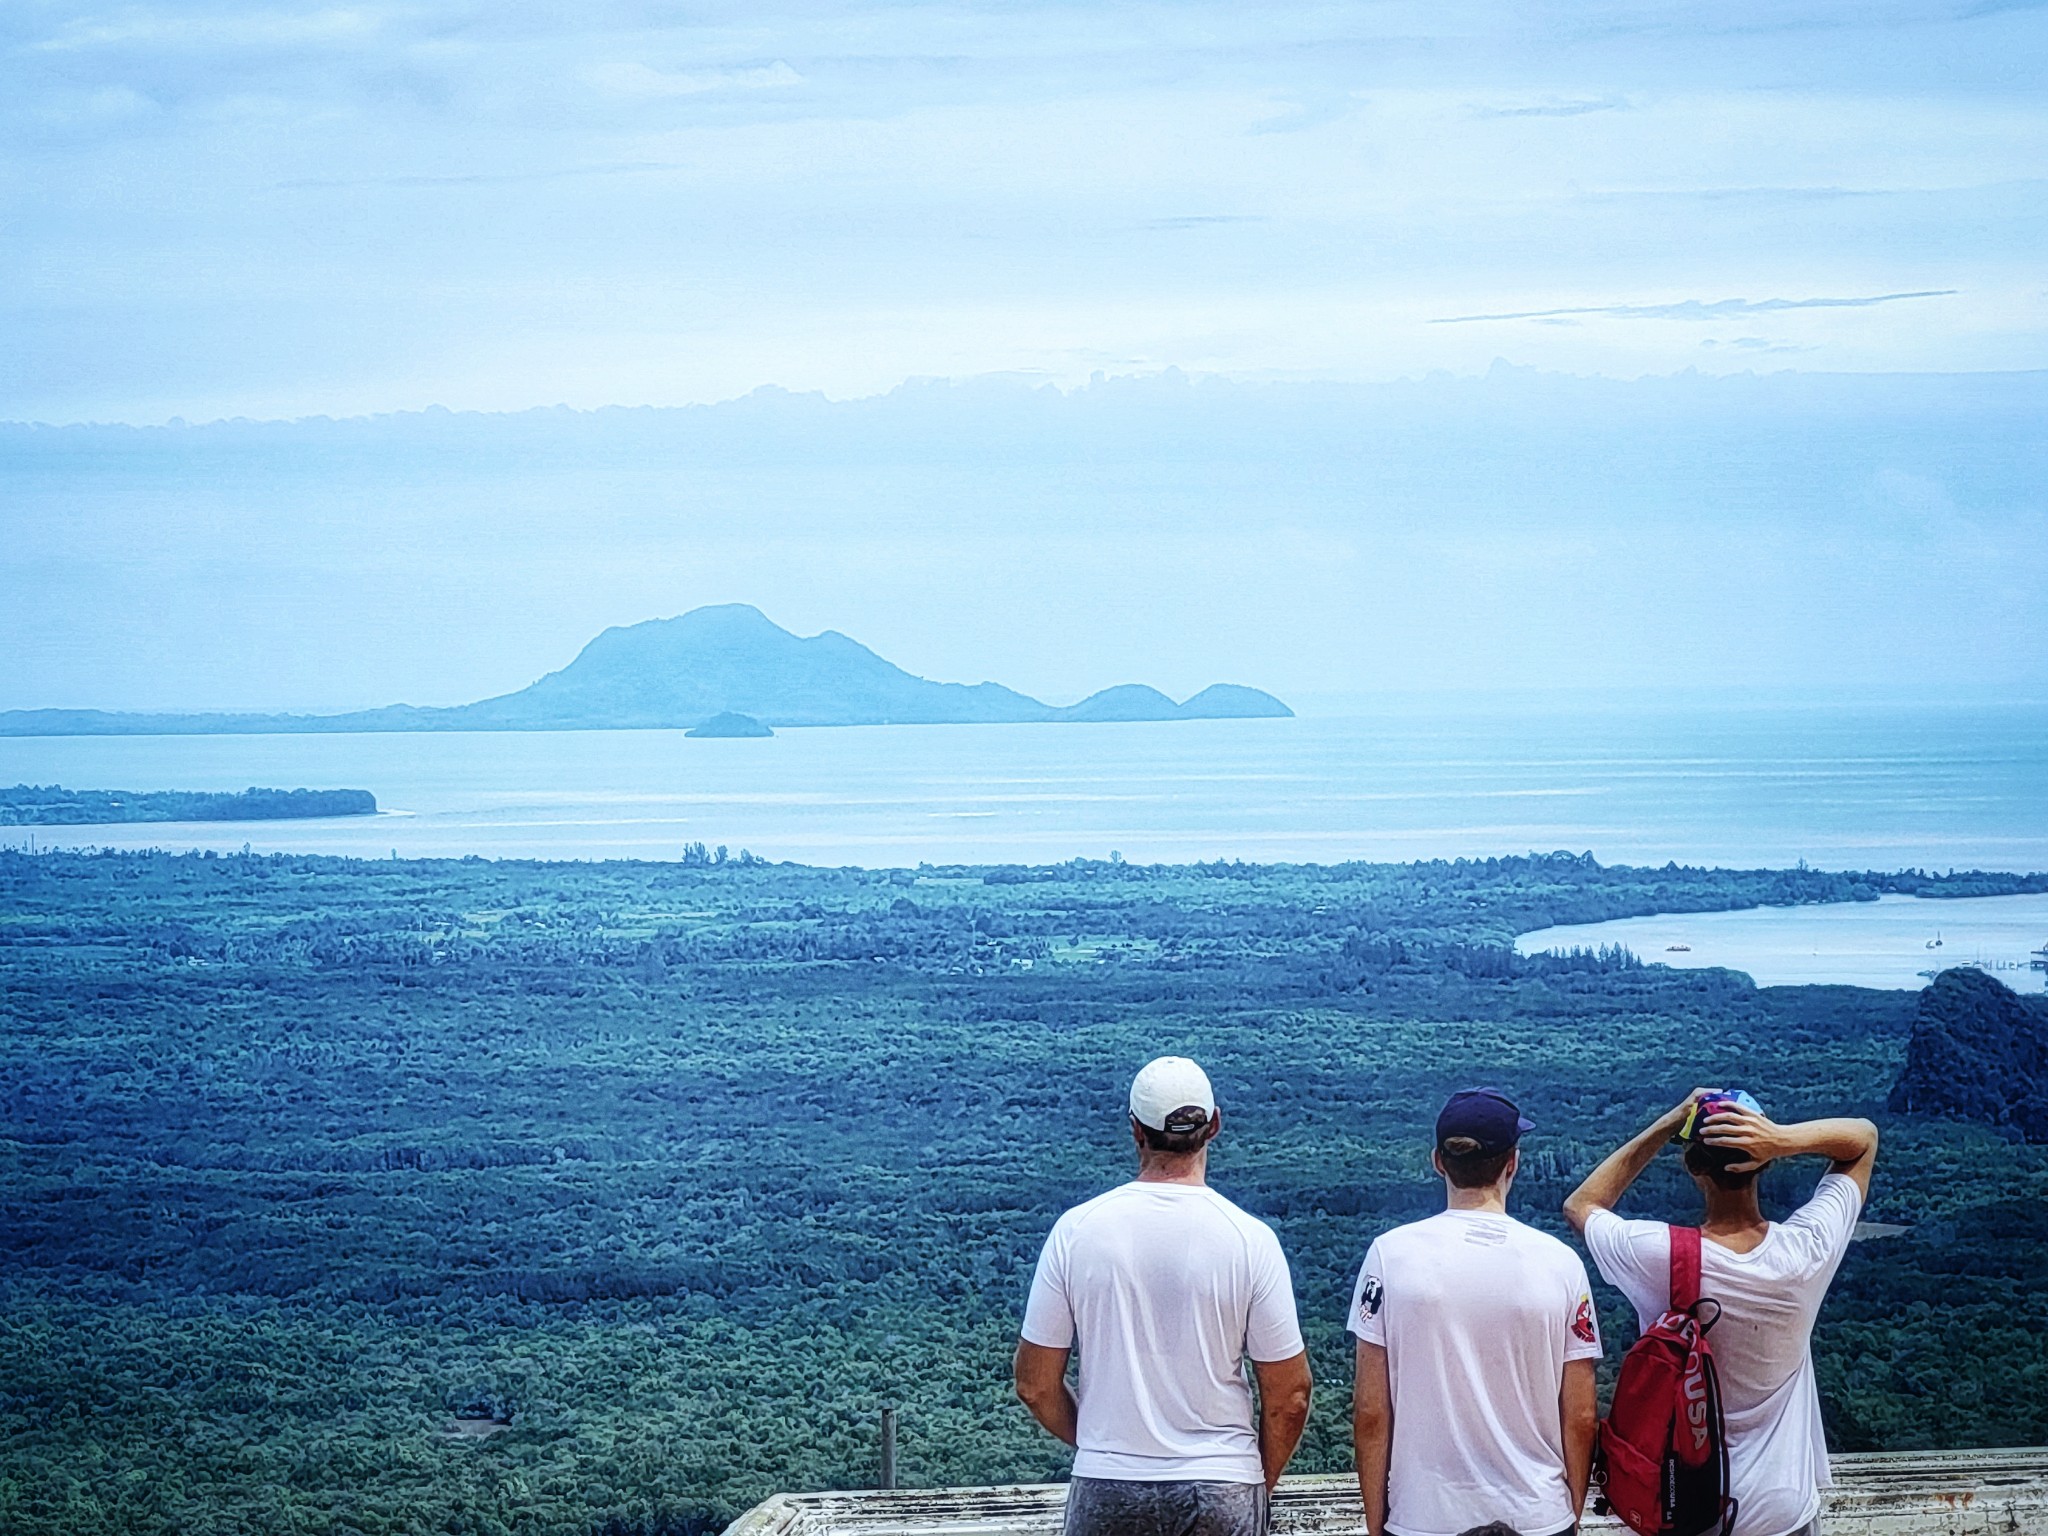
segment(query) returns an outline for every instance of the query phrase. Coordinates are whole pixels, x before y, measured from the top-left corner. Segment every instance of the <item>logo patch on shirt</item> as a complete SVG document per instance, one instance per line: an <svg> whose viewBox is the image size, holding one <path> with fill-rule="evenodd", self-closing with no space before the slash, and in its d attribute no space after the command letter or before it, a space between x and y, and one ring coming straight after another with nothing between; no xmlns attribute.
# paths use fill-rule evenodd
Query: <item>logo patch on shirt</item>
<svg viewBox="0 0 2048 1536"><path fill-rule="evenodd" d="M1384 1298L1383 1285L1377 1276L1367 1276L1362 1289L1359 1308L1362 1317L1369 1318L1377 1315L1381 1309Z"/></svg>
<svg viewBox="0 0 2048 1536"><path fill-rule="evenodd" d="M1594 1314L1589 1297L1582 1297L1571 1327L1572 1334L1581 1341L1588 1344L1597 1343L1597 1332Z"/></svg>

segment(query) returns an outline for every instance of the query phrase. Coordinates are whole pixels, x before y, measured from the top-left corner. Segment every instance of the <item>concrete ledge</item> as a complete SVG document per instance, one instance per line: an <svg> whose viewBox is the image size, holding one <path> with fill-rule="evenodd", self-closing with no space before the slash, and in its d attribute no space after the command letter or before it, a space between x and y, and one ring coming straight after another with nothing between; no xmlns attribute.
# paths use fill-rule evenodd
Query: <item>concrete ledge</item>
<svg viewBox="0 0 2048 1536"><path fill-rule="evenodd" d="M1855 1454L1833 1457L1835 1485L1827 1494L1821 1523L1828 1536L2048 1536L2048 1447L2005 1450ZM1065 1486L1048 1485L775 1495L729 1525L725 1536L1055 1536L1064 1510ZM1364 1536L1355 1485L1349 1478L1319 1475L1284 1478L1273 1505L1275 1536ZM1605 1536L1627 1532L1612 1518L1588 1517L1585 1530Z"/></svg>

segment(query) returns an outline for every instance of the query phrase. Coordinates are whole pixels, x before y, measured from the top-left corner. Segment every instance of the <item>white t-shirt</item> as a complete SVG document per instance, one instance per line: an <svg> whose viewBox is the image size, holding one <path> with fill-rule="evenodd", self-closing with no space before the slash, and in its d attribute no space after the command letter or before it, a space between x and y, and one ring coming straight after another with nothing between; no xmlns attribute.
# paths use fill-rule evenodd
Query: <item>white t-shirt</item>
<svg viewBox="0 0 2048 1536"><path fill-rule="evenodd" d="M1065 1212L1055 1225L1038 1260L1021 1332L1028 1343L1079 1353L1077 1476L1139 1481L1263 1482L1252 1393L1243 1358L1272 1363L1303 1352L1288 1265L1272 1230L1205 1186L1133 1181Z"/></svg>
<svg viewBox="0 0 2048 1536"><path fill-rule="evenodd" d="M1567 1245L1504 1214L1453 1210L1384 1233L1371 1245L1354 1290L1349 1327L1354 1336L1387 1349L1392 1403L1387 1528L1395 1536L1454 1536L1484 1522L1500 1521L1530 1536L1562 1531L1576 1520L1566 1485L1560 1392L1567 1361L1599 1358L1602 1349L1585 1266Z"/></svg>
<svg viewBox="0 0 2048 1536"><path fill-rule="evenodd" d="M1820 1509L1820 1491L1831 1479L1809 1340L1814 1320L1853 1233L1862 1205L1861 1192L1849 1176L1831 1173L1823 1177L1813 1198L1785 1222L1773 1223L1757 1248L1739 1254L1710 1240L1702 1241L1701 1294L1720 1303L1722 1314L1708 1336L1720 1382L1730 1461L1731 1492L1740 1502L1732 1536L1785 1536L1810 1521ZM1670 1230L1664 1223L1624 1220L1609 1210L1595 1210L1585 1226L1585 1241L1603 1277L1626 1295L1645 1328L1668 1308Z"/></svg>

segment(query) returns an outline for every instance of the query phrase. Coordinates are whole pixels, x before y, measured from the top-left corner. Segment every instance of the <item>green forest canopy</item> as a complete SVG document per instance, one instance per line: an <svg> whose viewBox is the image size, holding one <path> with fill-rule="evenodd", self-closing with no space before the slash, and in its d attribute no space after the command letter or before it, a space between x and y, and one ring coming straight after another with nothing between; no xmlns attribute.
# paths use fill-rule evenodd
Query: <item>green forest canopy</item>
<svg viewBox="0 0 2048 1536"><path fill-rule="evenodd" d="M1537 1122L1515 1206L1544 1226L1590 1161L1698 1081L1741 1080L1780 1114L1869 1113L1887 1133L1870 1215L1909 1231L1852 1249L1816 1339L1825 1408L1836 1449L2048 1441L2048 1331L2027 1301L2048 1252L2048 1152L1973 1126L1884 1114L1914 1012L1913 995L1842 988L1757 989L1736 974L1643 967L1622 954L1516 958L1515 932L1653 911L2048 888L2042 878L1606 869L1581 856L1410 865L811 869L749 861L592 865L104 853L0 856L0 1525L44 1532L701 1532L775 1490L871 1483L877 1408L902 1409L902 1474L911 1485L1055 1478L1066 1459L1009 1398L1006 1365L1031 1261L1058 1210L1128 1175L1121 1101L1132 1068L1161 1050L1202 1058L1230 1115L1213 1179L1282 1235L1322 1384L1299 1467L1348 1467L1343 1311L1357 1261L1375 1232L1431 1208L1425 1131L1443 1092L1485 1080L1517 1094ZM1685 1190L1664 1166L1630 1199L1643 1214L1680 1214ZM1816 1169L1774 1170L1766 1205L1800 1199ZM1611 1368L1630 1329L1618 1296L1601 1292ZM445 1435L457 1413L506 1420L488 1439Z"/></svg>

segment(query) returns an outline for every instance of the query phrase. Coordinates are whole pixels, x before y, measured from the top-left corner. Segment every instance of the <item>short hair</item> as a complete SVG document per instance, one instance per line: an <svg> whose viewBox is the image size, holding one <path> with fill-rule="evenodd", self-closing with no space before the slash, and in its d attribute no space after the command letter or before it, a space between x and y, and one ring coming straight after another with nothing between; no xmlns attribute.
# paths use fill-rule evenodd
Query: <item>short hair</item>
<svg viewBox="0 0 2048 1536"><path fill-rule="evenodd" d="M1198 1150L1212 1138L1217 1128L1216 1118L1212 1115L1202 1124L1190 1130L1162 1130L1145 1125L1134 1116L1130 1118L1142 1135L1147 1150L1170 1155L1186 1155ZM1181 1112L1177 1110L1167 1118L1171 1120Z"/></svg>
<svg viewBox="0 0 2048 1536"><path fill-rule="evenodd" d="M1748 1188L1754 1183L1761 1169L1753 1168L1738 1172L1731 1169L1731 1164L1748 1161L1750 1156L1741 1149L1694 1140L1685 1144L1683 1162L1689 1173L1708 1178L1721 1189L1732 1192Z"/></svg>
<svg viewBox="0 0 2048 1536"><path fill-rule="evenodd" d="M1473 1527L1461 1533L1460 1536L1519 1536L1517 1530L1504 1522L1495 1521Z"/></svg>
<svg viewBox="0 0 2048 1536"><path fill-rule="evenodd" d="M1517 1149L1512 1147L1495 1153L1485 1153L1476 1139L1466 1136L1454 1136L1445 1139L1438 1148L1443 1170L1453 1186L1462 1189L1488 1188L1499 1182Z"/></svg>

